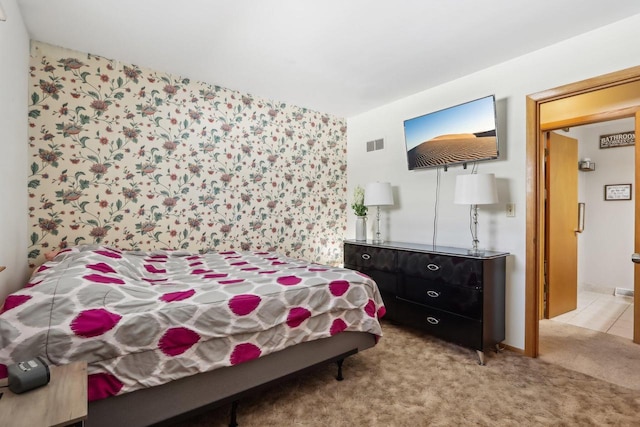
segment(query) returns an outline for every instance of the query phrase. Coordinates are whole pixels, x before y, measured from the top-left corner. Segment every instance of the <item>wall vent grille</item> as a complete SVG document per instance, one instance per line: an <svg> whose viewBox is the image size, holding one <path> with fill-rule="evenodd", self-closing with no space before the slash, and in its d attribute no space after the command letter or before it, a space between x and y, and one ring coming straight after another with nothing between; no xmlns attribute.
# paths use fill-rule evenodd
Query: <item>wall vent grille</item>
<svg viewBox="0 0 640 427"><path fill-rule="evenodd" d="M366 151L368 152L380 150L384 149L384 141L383 137L378 139L369 141L366 142Z"/></svg>
<svg viewBox="0 0 640 427"><path fill-rule="evenodd" d="M634 290L632 289L628 289L624 288L616 287L614 291L614 296L629 296L633 297L634 295Z"/></svg>

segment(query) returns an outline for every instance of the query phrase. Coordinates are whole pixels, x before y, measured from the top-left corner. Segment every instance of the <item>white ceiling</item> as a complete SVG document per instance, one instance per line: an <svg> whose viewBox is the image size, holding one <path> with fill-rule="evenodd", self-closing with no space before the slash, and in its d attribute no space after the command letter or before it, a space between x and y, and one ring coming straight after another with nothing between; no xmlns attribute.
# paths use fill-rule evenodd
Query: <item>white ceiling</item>
<svg viewBox="0 0 640 427"><path fill-rule="evenodd" d="M412 94L639 13L640 0L387 0L17 0L26 26L32 39L150 68L343 117L349 117Z"/></svg>

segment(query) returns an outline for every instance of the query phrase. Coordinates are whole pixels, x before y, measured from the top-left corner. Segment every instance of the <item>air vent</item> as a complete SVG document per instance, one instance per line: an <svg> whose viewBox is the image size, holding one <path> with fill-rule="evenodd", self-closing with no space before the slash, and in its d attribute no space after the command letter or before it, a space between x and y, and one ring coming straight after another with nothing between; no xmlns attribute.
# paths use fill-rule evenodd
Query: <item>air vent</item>
<svg viewBox="0 0 640 427"><path fill-rule="evenodd" d="M367 152L381 150L384 148L384 138L374 140L366 142L366 150Z"/></svg>
<svg viewBox="0 0 640 427"><path fill-rule="evenodd" d="M375 142L373 141L367 141L366 144L366 151L369 152L374 151L375 149Z"/></svg>
<svg viewBox="0 0 640 427"><path fill-rule="evenodd" d="M634 295L634 290L632 289L628 289L624 288L616 287L614 291L614 296L628 296L633 297Z"/></svg>

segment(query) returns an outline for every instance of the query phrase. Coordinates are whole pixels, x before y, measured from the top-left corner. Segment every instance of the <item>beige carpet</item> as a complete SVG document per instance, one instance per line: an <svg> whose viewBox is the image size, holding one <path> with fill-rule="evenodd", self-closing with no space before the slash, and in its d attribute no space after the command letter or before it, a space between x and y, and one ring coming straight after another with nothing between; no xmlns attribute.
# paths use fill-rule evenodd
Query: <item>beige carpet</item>
<svg viewBox="0 0 640 427"><path fill-rule="evenodd" d="M329 366L278 385L256 396L240 400L238 422L241 427L260 426L545 426L637 426L640 415L640 392L623 387L537 359L532 359L510 351L487 354L487 366L478 366L475 352L439 340L406 328L384 323L384 336L377 346L349 358L344 365L345 381L335 381L335 366ZM229 405L175 425L185 427L224 426L228 423Z"/></svg>
<svg viewBox="0 0 640 427"><path fill-rule="evenodd" d="M623 386L640 391L640 346L625 338L551 320L541 320L539 324L540 334L539 356L542 360L574 370Z"/></svg>

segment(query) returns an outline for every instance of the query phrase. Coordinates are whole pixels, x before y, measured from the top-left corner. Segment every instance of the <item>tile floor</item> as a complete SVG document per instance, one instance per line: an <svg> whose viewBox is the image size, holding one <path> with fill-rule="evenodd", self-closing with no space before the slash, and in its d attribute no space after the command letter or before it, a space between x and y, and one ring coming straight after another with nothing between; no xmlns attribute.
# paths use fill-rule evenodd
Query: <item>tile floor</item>
<svg viewBox="0 0 640 427"><path fill-rule="evenodd" d="M579 290L577 305L577 309L555 317L552 320L607 333L630 339L633 339L633 297L625 296L618 296L588 291Z"/></svg>

